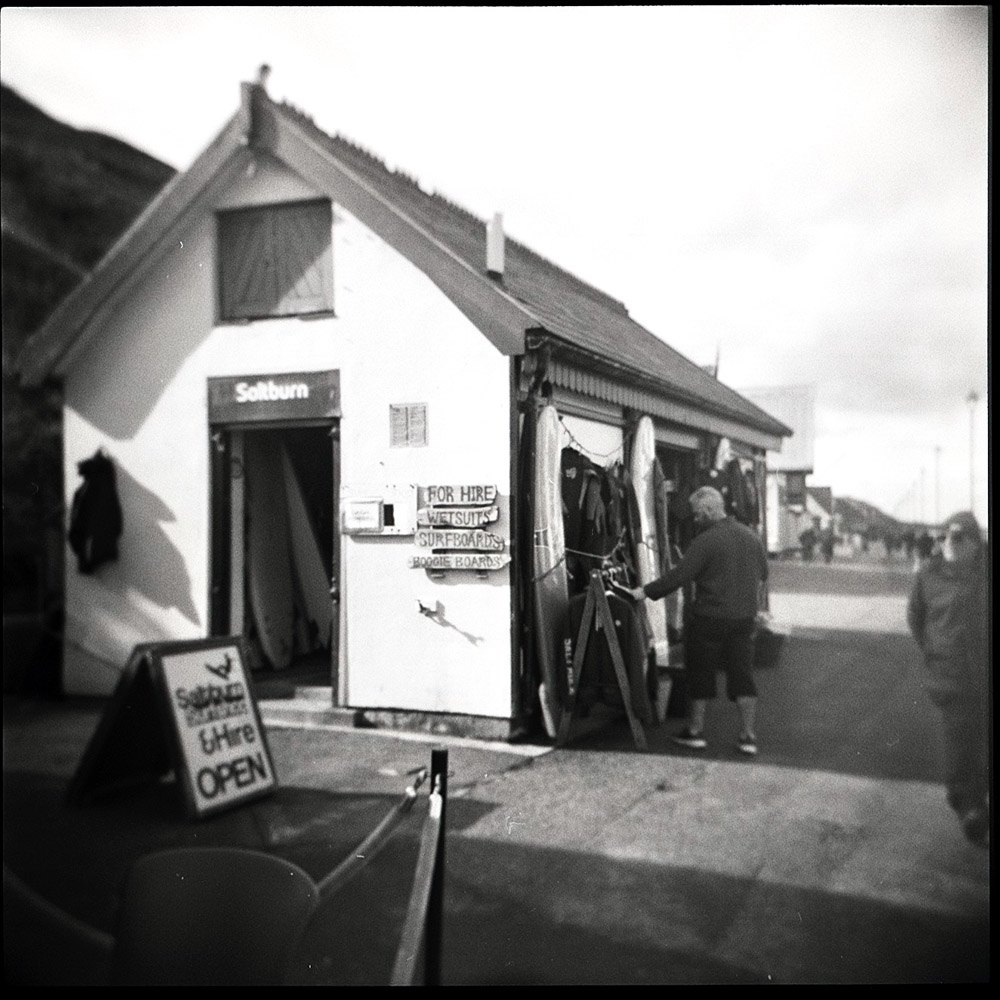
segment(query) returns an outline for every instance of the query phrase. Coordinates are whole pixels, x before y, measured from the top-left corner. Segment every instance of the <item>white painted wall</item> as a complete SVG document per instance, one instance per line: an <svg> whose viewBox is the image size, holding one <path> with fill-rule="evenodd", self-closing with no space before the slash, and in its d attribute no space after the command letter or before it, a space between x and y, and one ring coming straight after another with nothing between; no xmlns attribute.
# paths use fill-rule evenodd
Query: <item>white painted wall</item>
<svg viewBox="0 0 1000 1000"><path fill-rule="evenodd" d="M336 369L342 374L341 484L348 496L396 484L483 483L497 486L501 497L502 520L490 528L509 540L509 361L500 355L428 278L353 217L334 206L335 318L274 320L215 327L215 231L211 211L194 218L76 358L66 382L65 453L67 505L79 481L75 464L103 446L116 463L125 523L120 560L82 577L68 553L65 692L109 694L135 643L205 636L208 624L210 502L207 382L208 377ZM509 717L511 704L510 589L507 569L480 580L474 574L451 572L440 581L407 566L412 538L343 538L342 623L346 704L357 706ZM261 160L239 173L214 208L313 197L301 179L275 164ZM422 449L389 448L389 403L427 402L430 442ZM442 610L434 620L418 613L418 601Z"/></svg>

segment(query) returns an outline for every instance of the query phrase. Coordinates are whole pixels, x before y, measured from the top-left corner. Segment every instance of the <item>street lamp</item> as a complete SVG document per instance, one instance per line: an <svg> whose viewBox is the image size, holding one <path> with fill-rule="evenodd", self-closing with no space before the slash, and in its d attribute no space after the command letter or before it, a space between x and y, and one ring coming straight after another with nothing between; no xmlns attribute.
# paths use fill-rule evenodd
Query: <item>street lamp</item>
<svg viewBox="0 0 1000 1000"><path fill-rule="evenodd" d="M974 468L975 461L974 446L974 426L976 405L980 397L975 390L971 390L966 398L966 402L969 404L970 412L970 429L969 436L970 458L970 504L969 508L974 514L975 504L975 491Z"/></svg>
<svg viewBox="0 0 1000 1000"><path fill-rule="evenodd" d="M935 504L934 508L935 524L940 524L941 519L940 498L940 468L941 446L939 445L935 447Z"/></svg>

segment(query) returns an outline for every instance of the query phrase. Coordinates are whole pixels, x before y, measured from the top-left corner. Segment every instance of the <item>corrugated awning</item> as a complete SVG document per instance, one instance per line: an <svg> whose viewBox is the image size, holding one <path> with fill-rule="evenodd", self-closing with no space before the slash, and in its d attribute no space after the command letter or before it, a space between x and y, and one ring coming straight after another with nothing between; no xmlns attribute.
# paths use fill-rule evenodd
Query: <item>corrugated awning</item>
<svg viewBox="0 0 1000 1000"><path fill-rule="evenodd" d="M767 450L781 450L782 439L741 422L712 414L689 404L672 400L665 396L641 387L628 385L604 375L557 360L551 360L546 375L552 383L565 389L690 428L739 441Z"/></svg>

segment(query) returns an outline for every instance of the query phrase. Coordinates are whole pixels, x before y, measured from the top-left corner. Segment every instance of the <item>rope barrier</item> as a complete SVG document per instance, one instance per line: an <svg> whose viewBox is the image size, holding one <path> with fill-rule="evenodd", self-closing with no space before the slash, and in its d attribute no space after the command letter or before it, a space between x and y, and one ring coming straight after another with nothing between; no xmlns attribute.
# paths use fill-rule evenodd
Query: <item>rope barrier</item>
<svg viewBox="0 0 1000 1000"><path fill-rule="evenodd" d="M555 571L565 562L568 555L574 555L600 561L604 565L612 560L616 552L626 547L626 534L623 530L614 546L606 553L600 553L573 549L568 547L564 547L564 553L554 565L540 574L532 577L530 583L536 583L545 579ZM651 549L651 544L643 540L640 544Z"/></svg>
<svg viewBox="0 0 1000 1000"><path fill-rule="evenodd" d="M566 560L566 556L564 553L554 565L540 574L531 578L530 583L536 583L545 579L559 568Z"/></svg>
<svg viewBox="0 0 1000 1000"><path fill-rule="evenodd" d="M5 901L15 901L26 908L26 913L19 913L20 923L27 923L32 919L43 923L51 943L58 941L58 934L87 948L96 956L111 957L115 942L114 937L88 924L65 911L38 893L3 863L3 888Z"/></svg>
<svg viewBox="0 0 1000 1000"><path fill-rule="evenodd" d="M420 947L426 928L439 841L442 833L443 800L438 784L429 796L429 811L422 828L419 852L406 918L394 962L390 985L414 985L418 963Z"/></svg>
<svg viewBox="0 0 1000 1000"><path fill-rule="evenodd" d="M329 898L351 881L380 851L385 845L391 833L412 807L417 797L417 790L427 777L427 769L421 769L414 783L406 788L403 798L373 830L335 869L316 884L322 898Z"/></svg>

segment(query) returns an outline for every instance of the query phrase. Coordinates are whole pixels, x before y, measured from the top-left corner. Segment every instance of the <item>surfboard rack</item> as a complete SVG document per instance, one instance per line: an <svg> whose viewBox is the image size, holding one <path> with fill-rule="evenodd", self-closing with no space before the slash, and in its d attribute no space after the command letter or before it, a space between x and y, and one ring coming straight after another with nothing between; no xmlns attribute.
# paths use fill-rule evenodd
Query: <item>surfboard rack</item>
<svg viewBox="0 0 1000 1000"><path fill-rule="evenodd" d="M615 623L608 604L602 576L599 570L593 570L590 574L583 611L576 639L572 668L572 676L576 682L571 684L568 703L561 716L556 741L557 747L568 743L575 714L582 670L588 644L599 629L603 630L608 647L622 699L636 747L641 750L647 750L647 742L644 730L632 706L631 689L615 627Z"/></svg>

